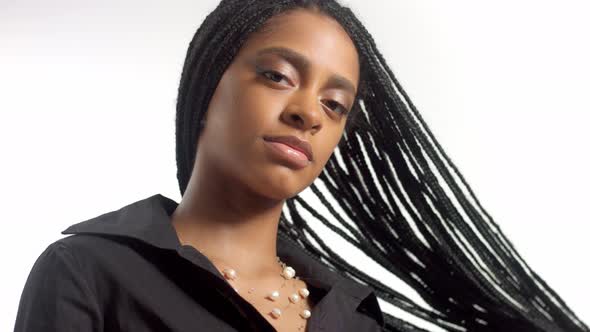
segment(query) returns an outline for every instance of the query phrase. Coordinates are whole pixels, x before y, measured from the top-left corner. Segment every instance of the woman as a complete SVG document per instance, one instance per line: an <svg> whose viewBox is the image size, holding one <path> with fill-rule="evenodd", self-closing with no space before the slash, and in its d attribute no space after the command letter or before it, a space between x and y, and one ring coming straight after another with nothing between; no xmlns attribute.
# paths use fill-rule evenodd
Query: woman
<svg viewBox="0 0 590 332"><path fill-rule="evenodd" d="M182 197L180 204L158 194L70 227L62 233L75 235L55 242L37 259L22 294L15 331L305 331L418 331L423 330L381 311L376 296L447 331L589 331L547 285L523 261L479 203L455 167L442 150L379 53L372 38L351 11L334 1L310 0L223 0L198 29L188 49L179 89L176 128L177 176ZM432 309L424 308L351 265L323 243L300 212L305 210L416 289ZM309 186L341 228L311 208L299 193ZM336 203L317 188L320 180Z"/></svg>

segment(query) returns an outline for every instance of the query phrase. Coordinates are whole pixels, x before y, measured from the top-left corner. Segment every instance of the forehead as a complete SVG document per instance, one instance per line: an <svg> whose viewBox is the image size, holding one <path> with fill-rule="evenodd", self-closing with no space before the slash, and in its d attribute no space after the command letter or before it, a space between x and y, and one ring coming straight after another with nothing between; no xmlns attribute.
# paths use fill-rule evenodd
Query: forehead
<svg viewBox="0 0 590 332"><path fill-rule="evenodd" d="M250 35L237 56L255 56L259 50L270 47L286 47L300 53L308 59L310 70L324 70L329 74L338 74L357 84L359 75L359 61L356 47L346 32L338 22L332 18L318 13L298 9L270 18L259 31Z"/></svg>

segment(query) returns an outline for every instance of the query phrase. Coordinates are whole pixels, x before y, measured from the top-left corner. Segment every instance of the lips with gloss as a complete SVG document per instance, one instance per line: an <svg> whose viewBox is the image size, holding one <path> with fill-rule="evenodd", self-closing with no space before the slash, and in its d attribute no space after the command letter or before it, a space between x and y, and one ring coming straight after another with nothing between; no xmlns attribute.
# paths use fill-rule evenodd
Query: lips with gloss
<svg viewBox="0 0 590 332"><path fill-rule="evenodd" d="M285 144L266 140L264 140L265 144L274 155L287 162L294 167L299 169L304 167L310 164L308 157L303 153Z"/></svg>

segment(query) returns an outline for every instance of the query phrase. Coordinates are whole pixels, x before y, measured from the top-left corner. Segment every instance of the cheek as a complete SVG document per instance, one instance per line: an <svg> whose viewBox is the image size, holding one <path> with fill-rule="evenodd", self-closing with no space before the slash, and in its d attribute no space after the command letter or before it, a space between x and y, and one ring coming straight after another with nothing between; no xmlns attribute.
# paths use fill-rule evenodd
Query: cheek
<svg viewBox="0 0 590 332"><path fill-rule="evenodd" d="M247 82L236 88L232 98L230 107L232 113L227 121L231 121L232 125L240 128L231 128L234 130L247 131L252 135L260 137L267 134L272 134L267 131L277 128L277 123L279 120L281 112L284 106L285 96L278 92L251 82Z"/></svg>
<svg viewBox="0 0 590 332"><path fill-rule="evenodd" d="M263 135L273 134L272 130L277 130L277 120L280 116L282 98L275 92L270 94L268 88L259 83L253 82L248 78L241 77L233 71L228 71L222 78L211 100L209 111L207 115L207 141L214 146L228 147L222 151L218 149L214 152L220 161L230 164L247 161L257 164L260 152L260 144Z"/></svg>
<svg viewBox="0 0 590 332"><path fill-rule="evenodd" d="M246 84L237 76L228 71L222 78L211 100L208 117L207 125L213 127L215 132L213 135L229 144L244 143L244 139L250 136L255 136L264 122L262 116L269 105L265 103L263 98L261 98Z"/></svg>
<svg viewBox="0 0 590 332"><path fill-rule="evenodd" d="M326 142L326 144L323 149L321 155L321 160L318 160L318 163L321 168L323 168L333 154L338 142L336 141L332 141L334 142Z"/></svg>

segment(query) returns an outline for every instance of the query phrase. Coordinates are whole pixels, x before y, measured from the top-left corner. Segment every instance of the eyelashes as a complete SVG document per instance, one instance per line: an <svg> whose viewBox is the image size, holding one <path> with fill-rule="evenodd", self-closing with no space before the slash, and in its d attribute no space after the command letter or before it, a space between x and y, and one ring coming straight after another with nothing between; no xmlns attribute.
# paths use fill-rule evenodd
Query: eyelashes
<svg viewBox="0 0 590 332"><path fill-rule="evenodd" d="M278 83L282 81L282 78L285 78L286 76L281 74L278 72L271 70L267 70L269 71L265 71L261 72L262 75L271 80ZM276 81L272 78L274 77L278 77L279 79L280 80ZM273 76L266 75L269 74Z"/></svg>
<svg viewBox="0 0 590 332"><path fill-rule="evenodd" d="M286 76L282 74L279 72L272 70L266 70L260 69L259 68L258 73L264 77L276 83L280 83ZM350 111L347 108L340 103L334 100L327 100L327 102L331 104L334 108L330 107L330 105L325 105L332 109L332 110L336 109L340 109L340 112L337 112L342 115L346 114ZM274 80L277 79L279 80Z"/></svg>

